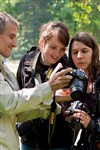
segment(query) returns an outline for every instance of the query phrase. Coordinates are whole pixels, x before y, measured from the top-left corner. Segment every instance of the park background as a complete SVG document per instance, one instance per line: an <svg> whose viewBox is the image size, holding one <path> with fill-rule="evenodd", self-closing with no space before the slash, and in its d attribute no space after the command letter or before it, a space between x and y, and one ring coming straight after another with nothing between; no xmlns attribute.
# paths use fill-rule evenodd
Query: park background
<svg viewBox="0 0 100 150"><path fill-rule="evenodd" d="M0 0L0 12L6 12L12 15L19 21L20 25L19 32L17 36L17 46L18 47L13 50L10 58L6 60L5 61L11 69L12 71L16 72L17 67L20 59L25 53L28 50L34 45L38 45L39 31L39 29L42 24L52 20L59 20L63 22L68 26L70 34L70 38L78 31L85 31L90 33L95 36L98 43L100 46L100 0L4 0Z"/></svg>

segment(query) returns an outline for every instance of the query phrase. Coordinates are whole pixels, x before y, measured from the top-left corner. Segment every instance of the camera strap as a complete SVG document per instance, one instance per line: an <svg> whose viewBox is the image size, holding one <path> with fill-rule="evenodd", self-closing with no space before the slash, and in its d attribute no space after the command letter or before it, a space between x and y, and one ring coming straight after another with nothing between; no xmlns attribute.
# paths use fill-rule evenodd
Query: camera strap
<svg viewBox="0 0 100 150"><path fill-rule="evenodd" d="M54 92L53 101L51 104L51 107L49 119L49 126L48 137L48 141L50 147L50 142L54 131L56 119L56 110L57 106L55 100L55 94Z"/></svg>
<svg viewBox="0 0 100 150"><path fill-rule="evenodd" d="M57 106L55 100L55 92L53 95L53 103L52 101L51 106L49 118L49 124L48 137L48 143L50 147L50 142L54 131L56 119L56 112L57 108L56 110ZM45 78L46 81L49 80L50 77L54 69L52 66L51 66L45 74L46 75Z"/></svg>
<svg viewBox="0 0 100 150"><path fill-rule="evenodd" d="M77 123L74 128L74 133L73 140L74 146L77 146L77 144L80 138L82 131L82 129L80 123Z"/></svg>

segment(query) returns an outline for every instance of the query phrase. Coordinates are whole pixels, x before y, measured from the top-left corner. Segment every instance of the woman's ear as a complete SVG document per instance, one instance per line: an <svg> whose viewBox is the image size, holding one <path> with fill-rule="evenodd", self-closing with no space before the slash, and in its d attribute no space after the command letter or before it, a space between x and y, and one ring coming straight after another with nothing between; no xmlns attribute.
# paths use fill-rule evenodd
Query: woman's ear
<svg viewBox="0 0 100 150"><path fill-rule="evenodd" d="M41 51L44 47L44 39L40 39L39 42L39 47Z"/></svg>

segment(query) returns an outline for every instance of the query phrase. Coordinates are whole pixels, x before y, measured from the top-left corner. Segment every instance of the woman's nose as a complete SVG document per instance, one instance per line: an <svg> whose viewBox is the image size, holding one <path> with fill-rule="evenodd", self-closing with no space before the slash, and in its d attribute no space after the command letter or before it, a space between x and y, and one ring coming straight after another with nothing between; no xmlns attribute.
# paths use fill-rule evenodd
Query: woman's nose
<svg viewBox="0 0 100 150"><path fill-rule="evenodd" d="M60 54L60 51L56 51L55 55L57 58Z"/></svg>
<svg viewBox="0 0 100 150"><path fill-rule="evenodd" d="M83 53L79 52L78 51L77 58L81 58L82 56L82 54Z"/></svg>

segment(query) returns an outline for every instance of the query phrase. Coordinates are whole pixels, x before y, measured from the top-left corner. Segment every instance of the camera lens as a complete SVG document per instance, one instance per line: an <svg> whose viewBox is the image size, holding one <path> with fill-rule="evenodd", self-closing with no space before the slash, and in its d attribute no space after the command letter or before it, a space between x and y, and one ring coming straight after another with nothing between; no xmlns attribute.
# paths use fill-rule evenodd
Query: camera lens
<svg viewBox="0 0 100 150"><path fill-rule="evenodd" d="M84 73L84 71L80 69L76 69L76 71L74 68L70 74L73 76L73 80L71 81L70 88L71 94L71 98L75 100L79 100L83 99L84 95L84 93L86 90L88 78L87 77Z"/></svg>
<svg viewBox="0 0 100 150"><path fill-rule="evenodd" d="M71 98L75 100L79 100L83 98L84 96L84 85L83 81L79 80L81 79L75 78L72 82L72 83L70 87L71 93Z"/></svg>

